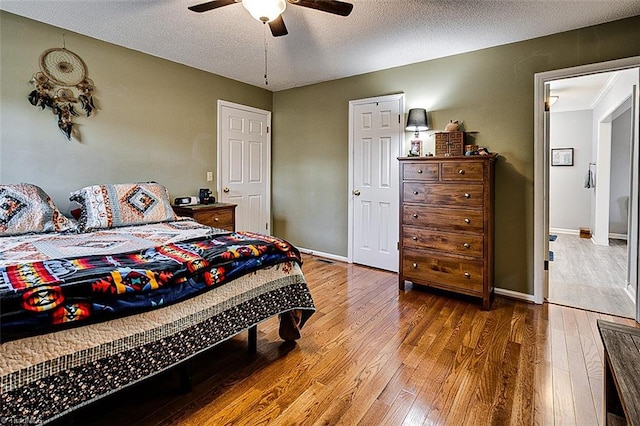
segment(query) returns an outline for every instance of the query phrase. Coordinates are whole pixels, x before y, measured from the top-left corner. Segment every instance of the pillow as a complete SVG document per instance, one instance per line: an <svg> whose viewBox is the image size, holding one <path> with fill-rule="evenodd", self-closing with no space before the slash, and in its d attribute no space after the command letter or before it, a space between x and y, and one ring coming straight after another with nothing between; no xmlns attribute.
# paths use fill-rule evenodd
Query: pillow
<svg viewBox="0 0 640 426"><path fill-rule="evenodd" d="M31 184L23 183L19 184L8 184L0 185L0 235L4 236L37 233L72 231L77 229L76 224L61 213L54 204L50 197L39 187Z"/></svg>
<svg viewBox="0 0 640 426"><path fill-rule="evenodd" d="M82 231L88 231L100 229L172 221L176 221L176 216L171 207L167 189L163 186L156 183L132 183L128 184L112 184L92 185L71 193L70 200L78 203L82 206L79 220L79 226Z"/></svg>

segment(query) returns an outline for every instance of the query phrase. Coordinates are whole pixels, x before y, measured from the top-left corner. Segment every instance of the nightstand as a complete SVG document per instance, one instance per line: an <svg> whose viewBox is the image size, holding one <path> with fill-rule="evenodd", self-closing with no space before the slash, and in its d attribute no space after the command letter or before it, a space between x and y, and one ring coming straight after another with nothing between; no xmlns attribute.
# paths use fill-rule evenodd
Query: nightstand
<svg viewBox="0 0 640 426"><path fill-rule="evenodd" d="M177 215L190 217L202 224L231 231L235 231L235 212L236 204L219 203L205 205L201 204L195 205L173 206L173 209Z"/></svg>

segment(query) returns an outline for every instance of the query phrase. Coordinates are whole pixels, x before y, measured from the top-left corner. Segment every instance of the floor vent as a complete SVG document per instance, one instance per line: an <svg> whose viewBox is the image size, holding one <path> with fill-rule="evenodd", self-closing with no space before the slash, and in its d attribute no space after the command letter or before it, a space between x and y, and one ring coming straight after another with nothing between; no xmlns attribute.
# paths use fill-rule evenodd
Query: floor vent
<svg viewBox="0 0 640 426"><path fill-rule="evenodd" d="M334 264L334 262L330 260L319 258L317 259L315 259L319 262L325 263L328 264Z"/></svg>

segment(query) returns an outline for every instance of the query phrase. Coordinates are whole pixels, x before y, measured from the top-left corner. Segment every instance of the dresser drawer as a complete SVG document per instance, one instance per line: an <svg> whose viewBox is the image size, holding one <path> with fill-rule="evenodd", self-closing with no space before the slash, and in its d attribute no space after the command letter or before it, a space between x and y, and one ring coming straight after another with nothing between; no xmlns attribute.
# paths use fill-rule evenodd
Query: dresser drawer
<svg viewBox="0 0 640 426"><path fill-rule="evenodd" d="M463 181L468 182L473 181L482 182L484 175L484 161L448 161L442 162L441 169L441 181Z"/></svg>
<svg viewBox="0 0 640 426"><path fill-rule="evenodd" d="M449 287L458 291L469 293L482 292L483 288L483 262L480 260L476 261L463 259L453 256L433 253L410 249L406 249L403 254L402 263L402 272L405 279L420 284L432 285L445 288Z"/></svg>
<svg viewBox="0 0 640 426"><path fill-rule="evenodd" d="M459 231L478 234L483 232L483 210L454 209L420 206L422 205L403 204L402 209L402 220L404 225L435 230L448 231Z"/></svg>
<svg viewBox="0 0 640 426"><path fill-rule="evenodd" d="M432 181L437 181L439 177L439 167L437 163L409 162L402 163L402 180L409 180Z"/></svg>
<svg viewBox="0 0 640 426"><path fill-rule="evenodd" d="M482 207L484 199L484 186L480 184L435 184L425 185L419 182L403 182L403 198L405 202L414 203L427 203L437 205L453 205L464 208L469 207Z"/></svg>
<svg viewBox="0 0 640 426"><path fill-rule="evenodd" d="M407 226L402 227L402 246L408 248L440 250L444 252L477 257L482 257L483 253L483 242L484 240L482 235L460 234L429 230Z"/></svg>

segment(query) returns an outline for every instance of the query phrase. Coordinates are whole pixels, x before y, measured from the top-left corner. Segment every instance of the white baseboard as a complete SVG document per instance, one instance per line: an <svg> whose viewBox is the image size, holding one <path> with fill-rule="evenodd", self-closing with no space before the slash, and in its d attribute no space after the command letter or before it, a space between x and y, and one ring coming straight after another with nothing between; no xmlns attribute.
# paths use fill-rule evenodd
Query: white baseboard
<svg viewBox="0 0 640 426"><path fill-rule="evenodd" d="M560 228L549 228L549 232L555 234L562 234L575 235L579 235L580 231L579 230Z"/></svg>
<svg viewBox="0 0 640 426"><path fill-rule="evenodd" d="M579 235L580 231L579 230L560 228L549 228L549 232L552 234L560 234L575 235ZM628 240L627 239L627 235L625 234L613 233L609 233L608 237L612 239Z"/></svg>
<svg viewBox="0 0 640 426"><path fill-rule="evenodd" d="M498 295L514 299L535 303L534 295L527 294L519 292L506 289L498 288L494 288L495 295Z"/></svg>
<svg viewBox="0 0 640 426"><path fill-rule="evenodd" d="M297 247L300 252L305 254L312 255L324 258L342 262L348 263L348 258L343 256L333 255L335 254L326 253L315 250L302 248L303 247Z"/></svg>
<svg viewBox="0 0 640 426"><path fill-rule="evenodd" d="M627 234L609 233L609 238L614 239L625 240L626 242L627 238Z"/></svg>

